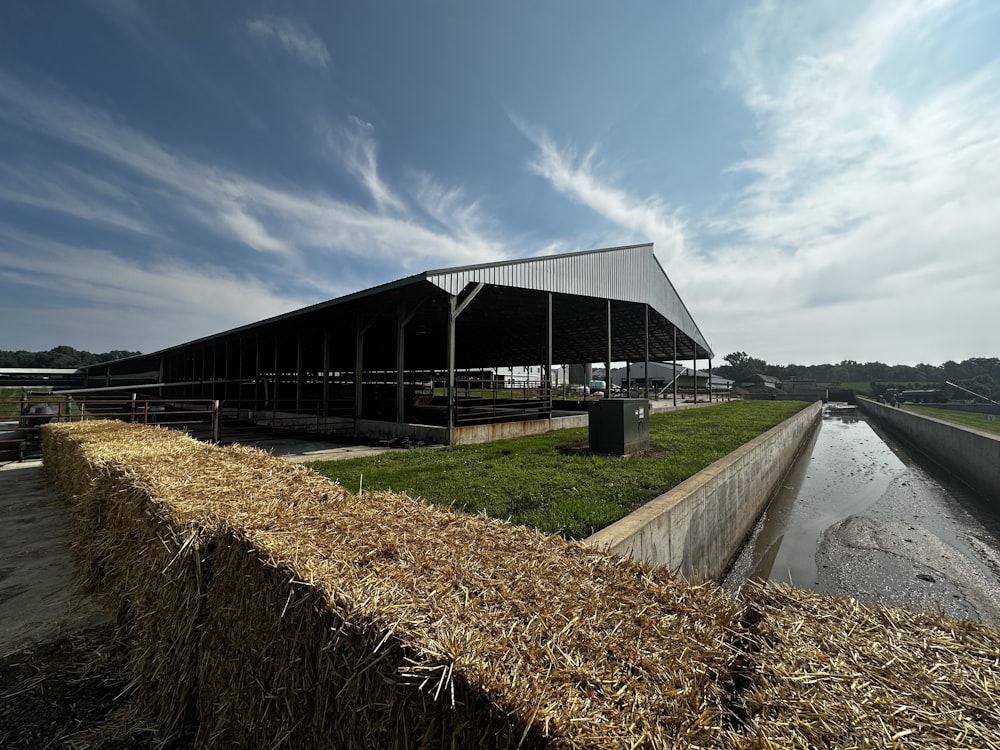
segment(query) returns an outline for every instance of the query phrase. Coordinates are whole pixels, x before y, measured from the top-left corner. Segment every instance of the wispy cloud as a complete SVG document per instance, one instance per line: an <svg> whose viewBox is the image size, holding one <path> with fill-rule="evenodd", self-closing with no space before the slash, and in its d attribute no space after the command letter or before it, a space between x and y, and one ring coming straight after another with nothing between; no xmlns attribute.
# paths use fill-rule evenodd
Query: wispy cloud
<svg viewBox="0 0 1000 750"><path fill-rule="evenodd" d="M814 253L816 248L868 233L870 223L882 224L888 240L906 224L904 234L917 236L912 226L952 200L977 201L995 193L999 132L993 125L1000 110L995 64L911 97L897 89L898 81L887 70L894 59L911 50L926 36L939 32L949 17L947 2L874 5L858 18L817 38L801 39L801 29L787 29L814 50L808 54L798 52L793 39L769 38L774 48L785 49L789 57L778 72L769 72L761 50L745 45L735 58L736 78L747 105L757 118L760 137L753 156L735 167L752 178L728 224L752 242L775 244L796 253ZM773 30L778 9L767 5L746 18L746 37L759 40L765 28ZM910 255L935 254L934 245L920 240L911 247ZM986 184L969 183L969 176L982 173Z"/></svg>
<svg viewBox="0 0 1000 750"><path fill-rule="evenodd" d="M171 256L144 261L104 248L63 243L0 225L0 277L20 292L33 288L52 301L53 320L48 321L47 340L53 330L65 332L65 341L106 340L110 331L123 347L148 351L301 307L303 299L276 293L268 283L213 264L194 264ZM127 321L141 319L142 326L130 326ZM67 317L65 307L72 306L73 314Z"/></svg>
<svg viewBox="0 0 1000 750"><path fill-rule="evenodd" d="M989 337L981 320L1000 318L1000 277L1000 265L993 260L1000 219L995 207L1000 181L1000 62L956 55L956 46L941 43L953 32L960 5L950 0L905 3L823 4L767 1L742 14L734 30L729 87L745 105L755 129L744 142L747 157L729 168L740 176L743 187L724 202L725 212L669 204L656 195L640 196L623 187L597 149L558 143L545 129L511 118L537 148L528 166L559 192L633 236L654 241L684 299L696 300L704 330L720 332L741 349L754 349L773 360L801 348L801 337L828 336L841 349L830 356L888 358L879 330L906 337L917 320L922 326L918 346L953 357L973 356ZM961 327L940 325L930 311L947 307ZM870 330L873 336L845 347L846 331ZM965 303L975 293L978 311Z"/></svg>
<svg viewBox="0 0 1000 750"><path fill-rule="evenodd" d="M282 17L267 15L245 21L246 32L253 38L267 42L275 42L289 54L304 63L325 70L331 63L331 56L324 42L317 34L304 24Z"/></svg>
<svg viewBox="0 0 1000 750"><path fill-rule="evenodd" d="M74 217L88 223L95 223L142 234L150 234L153 230L145 220L133 196L110 182L71 167L52 165L44 171L22 162L0 165L0 201L22 204Z"/></svg>
<svg viewBox="0 0 1000 750"><path fill-rule="evenodd" d="M669 263L677 260L685 253L686 227L679 211L670 207L658 196L636 196L618 185L613 178L604 173L604 166L595 146L581 156L573 146L559 146L544 128L530 125L516 117L511 117L515 126L534 143L536 151L529 164L531 170L548 181L554 189L571 199L588 207L627 234L630 240L654 242L661 259Z"/></svg>
<svg viewBox="0 0 1000 750"><path fill-rule="evenodd" d="M226 240L241 243L275 259L284 274L297 273L325 257L352 257L369 261L383 259L403 264L404 270L489 260L504 255L503 241L478 233L469 218L478 214L474 202L463 211L453 190L447 214L457 221L423 220L419 212L407 210L402 198L378 178L374 138L358 119L341 130L354 140L342 146L340 166L355 177L375 197L375 210L335 198L322 190L269 183L234 170L190 157L118 122L105 112L81 102L61 91L29 86L0 70L0 120L82 149L103 160L100 168L148 182L159 206L198 222L206 230Z"/></svg>
<svg viewBox="0 0 1000 750"><path fill-rule="evenodd" d="M370 194L379 211L405 212L404 202L380 178L378 173L377 144L373 125L351 114L345 122L326 122L319 128L324 145L328 148L342 168L356 177Z"/></svg>

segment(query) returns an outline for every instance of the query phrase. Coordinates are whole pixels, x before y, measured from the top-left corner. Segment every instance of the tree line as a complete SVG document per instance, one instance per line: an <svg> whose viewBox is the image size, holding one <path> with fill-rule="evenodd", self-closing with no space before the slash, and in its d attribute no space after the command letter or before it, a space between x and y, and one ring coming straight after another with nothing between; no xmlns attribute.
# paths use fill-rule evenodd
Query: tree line
<svg viewBox="0 0 1000 750"><path fill-rule="evenodd" d="M959 362L949 360L940 365L922 363L915 365L890 365L879 362L859 362L849 359L836 364L806 365L776 365L750 356L745 352L734 352L723 357L726 363L718 367L719 375L738 381L747 379L755 374L771 375L783 381L793 379L812 379L823 385L850 385L864 384L869 393L876 396L890 388L907 389L942 389L952 398L964 400L972 397L954 388L949 388L946 383L951 382L994 400L1000 400L1000 358L972 358Z"/></svg>
<svg viewBox="0 0 1000 750"><path fill-rule="evenodd" d="M77 368L141 354L137 351L115 350L103 353L93 353L64 345L59 345L47 351L0 350L0 367L9 368L43 368L62 369Z"/></svg>

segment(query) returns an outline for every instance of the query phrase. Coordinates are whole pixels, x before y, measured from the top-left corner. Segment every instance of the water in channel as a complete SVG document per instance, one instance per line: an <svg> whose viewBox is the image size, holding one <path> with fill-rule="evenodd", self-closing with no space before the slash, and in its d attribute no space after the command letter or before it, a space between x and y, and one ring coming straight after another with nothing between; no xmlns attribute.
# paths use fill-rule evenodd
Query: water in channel
<svg viewBox="0 0 1000 750"><path fill-rule="evenodd" d="M747 579L773 580L828 594L855 598L862 603L905 607L1000 625L1000 508L929 465L924 458L910 452L846 404L827 404L821 424L780 487L723 584L734 591Z"/></svg>

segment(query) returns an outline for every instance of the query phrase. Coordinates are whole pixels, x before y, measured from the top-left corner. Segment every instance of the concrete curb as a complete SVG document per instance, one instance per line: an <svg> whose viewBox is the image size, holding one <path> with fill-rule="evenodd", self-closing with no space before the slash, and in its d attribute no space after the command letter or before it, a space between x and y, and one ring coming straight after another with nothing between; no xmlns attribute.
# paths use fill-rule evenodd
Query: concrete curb
<svg viewBox="0 0 1000 750"><path fill-rule="evenodd" d="M719 580L723 576L771 498L774 491L821 419L822 403L817 401L791 417L627 516L586 539L586 543L635 559L666 566L690 580Z"/></svg>

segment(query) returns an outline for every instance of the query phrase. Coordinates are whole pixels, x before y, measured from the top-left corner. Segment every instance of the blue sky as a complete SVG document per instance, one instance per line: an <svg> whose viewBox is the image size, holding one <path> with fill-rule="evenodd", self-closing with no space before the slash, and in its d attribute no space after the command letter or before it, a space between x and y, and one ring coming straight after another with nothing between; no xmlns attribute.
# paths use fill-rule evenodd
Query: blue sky
<svg viewBox="0 0 1000 750"><path fill-rule="evenodd" d="M0 349L158 349L428 269L648 241L719 358L737 349L778 364L876 360L901 365L997 355L1000 281L1000 3L939 0L896 2L519 2L322 2L6 0L0 11Z"/></svg>

